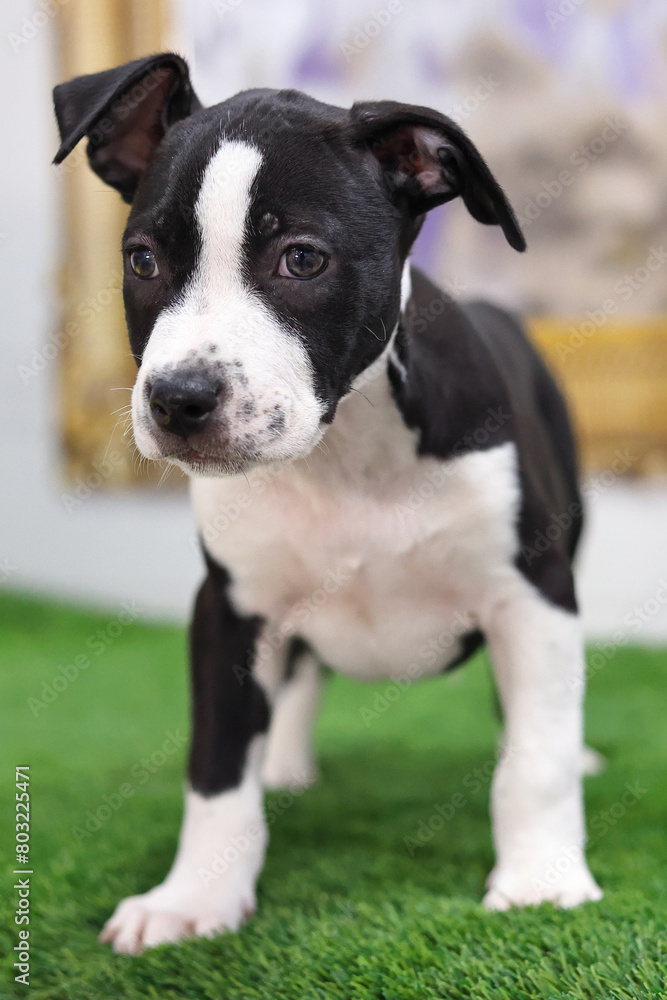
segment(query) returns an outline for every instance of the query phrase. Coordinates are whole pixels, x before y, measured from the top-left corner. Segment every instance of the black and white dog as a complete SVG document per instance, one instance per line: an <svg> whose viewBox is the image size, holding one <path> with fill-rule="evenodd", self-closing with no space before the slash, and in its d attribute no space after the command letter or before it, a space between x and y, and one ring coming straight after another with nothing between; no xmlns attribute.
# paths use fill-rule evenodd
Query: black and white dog
<svg viewBox="0 0 667 1000"><path fill-rule="evenodd" d="M310 737L317 702L320 664L362 679L415 677L450 669L485 641L490 649L505 720L504 749L491 787L496 861L483 903L492 910L547 901L570 907L602 896L583 857L582 738L583 651L571 566L581 521L573 440L563 400L514 318L486 303L457 304L406 262L426 211L460 195L475 220L500 227L512 248L524 250L525 242L509 203L478 151L455 123L431 109L387 101L358 103L346 111L293 91L249 90L206 110L199 105L182 58L166 53L63 84L54 91L63 160L86 135L91 168L132 205L124 238L124 295L131 346L139 368L131 406L136 443L143 456L170 461L188 473L209 572L197 598L191 633L193 726L184 822L174 866L161 886L121 902L102 934L120 953L239 926L252 910L268 838L261 787L306 784L315 776Z"/></svg>

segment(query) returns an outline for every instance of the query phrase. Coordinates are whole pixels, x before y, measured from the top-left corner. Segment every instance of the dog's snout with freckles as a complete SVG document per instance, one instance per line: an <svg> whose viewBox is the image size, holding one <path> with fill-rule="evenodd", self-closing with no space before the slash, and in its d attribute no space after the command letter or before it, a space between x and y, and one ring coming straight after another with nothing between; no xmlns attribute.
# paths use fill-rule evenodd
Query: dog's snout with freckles
<svg viewBox="0 0 667 1000"><path fill-rule="evenodd" d="M178 357L162 358L152 355L143 362L133 395L133 420L137 445L146 457L169 460L183 468L204 475L225 475L266 459L290 457L304 431L302 417L303 401L289 378L289 371L276 371L258 372L256 368L237 357L221 358L219 346L206 341ZM318 424L317 411L308 414L307 434Z"/></svg>

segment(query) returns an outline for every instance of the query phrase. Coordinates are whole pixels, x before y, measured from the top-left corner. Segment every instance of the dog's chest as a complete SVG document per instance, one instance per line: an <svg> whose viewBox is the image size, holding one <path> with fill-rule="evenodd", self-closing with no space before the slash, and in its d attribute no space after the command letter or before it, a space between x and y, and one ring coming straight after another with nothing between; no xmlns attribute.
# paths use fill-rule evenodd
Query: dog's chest
<svg viewBox="0 0 667 1000"><path fill-rule="evenodd" d="M441 669L461 652L461 636L476 625L476 609L494 571L510 564L515 546L514 521L517 497L514 446L466 455L446 463L417 457L414 437L381 389L372 386L366 393L373 404L370 417L366 397L345 400L320 449L295 466L256 470L247 477L193 481L193 497L206 549L232 574L232 597L241 611L266 617L268 640L277 647L292 633L304 637L327 663L339 670L363 678L400 675L415 661L421 674Z"/></svg>

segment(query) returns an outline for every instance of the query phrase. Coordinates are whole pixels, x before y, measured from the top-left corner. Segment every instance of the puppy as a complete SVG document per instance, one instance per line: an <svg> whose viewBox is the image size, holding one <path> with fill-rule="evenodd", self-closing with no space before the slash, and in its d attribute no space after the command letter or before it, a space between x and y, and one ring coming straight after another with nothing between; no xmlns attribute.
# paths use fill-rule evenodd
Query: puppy
<svg viewBox="0 0 667 1000"><path fill-rule="evenodd" d="M174 54L161 54L57 86L53 95L62 142L54 162L60 163L86 135L90 167L132 206L123 240L125 305L131 347L139 369L131 407L136 444L146 458L172 462L189 474L208 573L196 601L191 630L192 734L182 833L173 867L161 886L121 902L101 935L119 952L130 953L187 936L237 929L253 910L268 837L261 787L310 783L315 772L310 740L322 663L361 680L413 678L449 670L486 642L492 659L505 719L504 749L493 779L491 805L496 860L483 903L492 910L547 901L568 907L602 896L585 863L581 776L584 657L571 566L582 518L573 441L563 399L514 318L485 302L457 304L407 262L426 212L460 195L474 220L501 228L509 244L520 252L526 246L512 209L479 152L456 124L434 110L388 101L356 103L350 110L329 106L296 91L249 90L206 110L193 93L186 63Z"/></svg>

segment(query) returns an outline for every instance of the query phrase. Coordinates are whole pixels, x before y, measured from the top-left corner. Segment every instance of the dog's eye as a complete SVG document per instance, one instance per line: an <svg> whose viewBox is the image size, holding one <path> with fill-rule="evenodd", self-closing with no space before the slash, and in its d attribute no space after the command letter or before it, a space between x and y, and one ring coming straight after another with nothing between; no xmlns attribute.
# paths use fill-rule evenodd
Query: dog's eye
<svg viewBox="0 0 667 1000"><path fill-rule="evenodd" d="M130 256L130 264L134 273L140 278L145 279L149 279L155 277L159 274L159 269L153 251L146 247L142 247L133 251Z"/></svg>
<svg viewBox="0 0 667 1000"><path fill-rule="evenodd" d="M281 258L279 268L279 275L285 277L293 277L302 279L314 277L323 271L327 263L327 257L320 251L313 247L305 245L295 245L288 249Z"/></svg>

